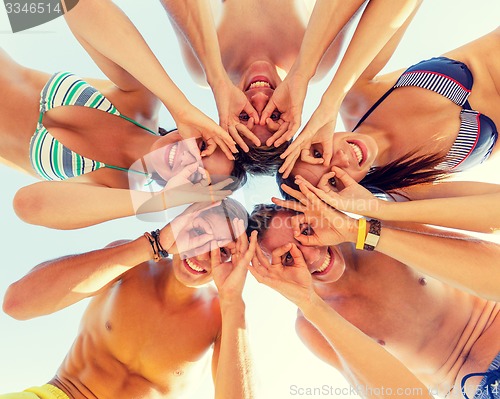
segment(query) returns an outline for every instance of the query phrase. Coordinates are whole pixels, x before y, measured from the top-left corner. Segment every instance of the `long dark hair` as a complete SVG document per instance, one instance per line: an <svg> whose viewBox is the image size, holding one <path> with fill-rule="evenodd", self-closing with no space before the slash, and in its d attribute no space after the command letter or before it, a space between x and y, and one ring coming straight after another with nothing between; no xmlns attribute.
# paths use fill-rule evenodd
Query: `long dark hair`
<svg viewBox="0 0 500 399"><path fill-rule="evenodd" d="M438 169L438 165L444 160L445 156L437 154L417 156L415 155L417 151L413 151L381 167L373 167L363 179L358 183L372 191L382 191L390 193L413 185L429 183L441 180L451 175L454 171ZM297 190L300 188L294 183L295 177L292 173L288 178L284 179L282 173L277 173L276 179L281 195L286 199L295 199L281 189L281 184L285 184Z"/></svg>

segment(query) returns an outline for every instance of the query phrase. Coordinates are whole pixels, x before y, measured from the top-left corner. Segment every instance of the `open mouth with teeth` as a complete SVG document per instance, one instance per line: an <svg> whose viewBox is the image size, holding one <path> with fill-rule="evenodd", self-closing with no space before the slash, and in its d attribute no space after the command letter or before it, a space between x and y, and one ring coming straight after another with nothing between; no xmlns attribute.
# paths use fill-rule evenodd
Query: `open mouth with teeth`
<svg viewBox="0 0 500 399"><path fill-rule="evenodd" d="M357 159L358 165L361 165L365 159L365 154L362 147L356 142L352 141L348 141L348 143L351 148L356 159Z"/></svg>
<svg viewBox="0 0 500 399"><path fill-rule="evenodd" d="M165 157L170 168L171 169L172 169L174 164L175 158L176 152L177 154L178 143L173 143L175 144L171 145L169 152L168 150Z"/></svg>
<svg viewBox="0 0 500 399"><path fill-rule="evenodd" d="M188 258L183 260L183 263L187 270L193 274L200 275L198 274L203 274L207 273L207 271L192 260Z"/></svg>
<svg viewBox="0 0 500 399"><path fill-rule="evenodd" d="M334 256L329 248L328 249L325 258L322 264L317 269L310 273L316 276L320 275L324 275L326 274L332 269L334 261Z"/></svg>
<svg viewBox="0 0 500 399"><path fill-rule="evenodd" d="M250 83L245 90L246 91L251 89L262 88L269 88L274 90L274 88L271 84L267 79L267 78L260 76L253 78Z"/></svg>

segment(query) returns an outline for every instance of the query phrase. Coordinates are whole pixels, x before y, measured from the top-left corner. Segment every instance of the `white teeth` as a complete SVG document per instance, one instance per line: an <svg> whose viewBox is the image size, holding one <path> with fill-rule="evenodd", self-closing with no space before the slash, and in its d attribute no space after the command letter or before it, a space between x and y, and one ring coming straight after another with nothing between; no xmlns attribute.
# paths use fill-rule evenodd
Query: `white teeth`
<svg viewBox="0 0 500 399"><path fill-rule="evenodd" d="M363 153L361 149L357 144L348 142L350 143L347 143L352 147L354 151L357 158L358 164L362 164L361 163L363 160Z"/></svg>
<svg viewBox="0 0 500 399"><path fill-rule="evenodd" d="M249 89L251 89L259 87L265 87L269 88L271 87L269 83L264 81L257 81L250 84Z"/></svg>
<svg viewBox="0 0 500 399"><path fill-rule="evenodd" d="M323 263L318 269L313 272L316 273L320 273L326 270L326 269L329 265L331 260L331 256L329 252L327 252L325 259Z"/></svg>
<svg viewBox="0 0 500 399"><path fill-rule="evenodd" d="M204 269L199 267L192 262L188 259L185 260L189 267L195 271L199 272L203 272L205 271Z"/></svg>
<svg viewBox="0 0 500 399"><path fill-rule="evenodd" d="M173 167L173 163L174 163L175 156L177 149L177 144L174 144L171 149L168 156L168 163L171 169Z"/></svg>

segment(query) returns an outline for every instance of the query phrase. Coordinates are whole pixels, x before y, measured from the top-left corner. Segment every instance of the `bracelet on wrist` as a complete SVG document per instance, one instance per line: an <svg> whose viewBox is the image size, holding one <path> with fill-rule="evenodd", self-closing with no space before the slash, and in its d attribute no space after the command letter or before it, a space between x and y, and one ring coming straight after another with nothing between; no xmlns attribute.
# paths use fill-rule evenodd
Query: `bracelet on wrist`
<svg viewBox="0 0 500 399"><path fill-rule="evenodd" d="M356 244L356 249L362 250L373 251L376 247L378 243L380 238L381 228L381 222L376 219L371 219L369 222L369 228L367 233L367 220L363 218L358 220L358 232Z"/></svg>
<svg viewBox="0 0 500 399"><path fill-rule="evenodd" d="M169 255L168 251L165 250L162 246L160 242L160 230L158 229L151 232L152 233L145 232L144 235L146 237L150 244L152 248L153 252L153 259L155 262L159 262L160 260L168 257Z"/></svg>

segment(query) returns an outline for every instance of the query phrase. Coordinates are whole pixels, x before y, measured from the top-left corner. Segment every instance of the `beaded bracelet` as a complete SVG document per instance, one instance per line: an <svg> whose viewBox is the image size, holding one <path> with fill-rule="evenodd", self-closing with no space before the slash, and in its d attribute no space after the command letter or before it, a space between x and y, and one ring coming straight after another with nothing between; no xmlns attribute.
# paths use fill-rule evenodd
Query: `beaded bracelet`
<svg viewBox="0 0 500 399"><path fill-rule="evenodd" d="M152 233L145 232L144 235L148 240L152 248L153 252L153 258L155 262L159 262L162 258L167 258L169 254L162 246L160 242L160 230L158 229L151 232Z"/></svg>

